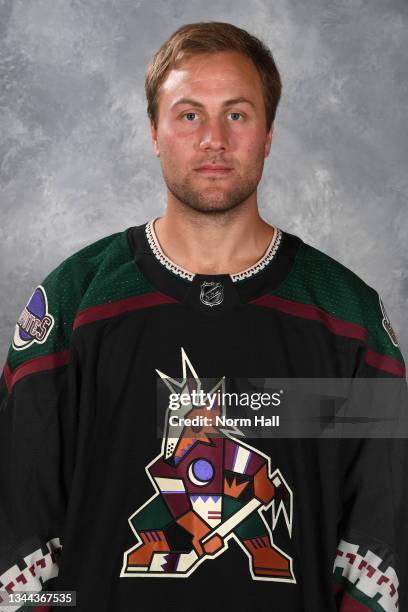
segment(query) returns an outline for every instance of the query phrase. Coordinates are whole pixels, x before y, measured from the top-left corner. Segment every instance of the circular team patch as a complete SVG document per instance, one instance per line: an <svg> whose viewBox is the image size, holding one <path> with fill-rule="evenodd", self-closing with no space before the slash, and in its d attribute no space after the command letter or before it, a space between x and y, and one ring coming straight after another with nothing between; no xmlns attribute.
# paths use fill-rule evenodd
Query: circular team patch
<svg viewBox="0 0 408 612"><path fill-rule="evenodd" d="M19 318L16 324L12 345L15 350L23 350L29 347L35 342L41 344L45 342L54 324L54 318L48 311L48 303L45 289L40 285L35 290Z"/></svg>

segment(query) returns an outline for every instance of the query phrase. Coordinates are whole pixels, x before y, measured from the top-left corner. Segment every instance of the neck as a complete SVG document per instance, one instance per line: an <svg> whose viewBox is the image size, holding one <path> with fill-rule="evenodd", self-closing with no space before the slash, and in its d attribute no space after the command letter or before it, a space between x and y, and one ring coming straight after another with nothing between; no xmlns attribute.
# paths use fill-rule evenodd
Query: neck
<svg viewBox="0 0 408 612"><path fill-rule="evenodd" d="M263 256L273 238L274 228L261 218L256 207L246 210L233 209L224 213L203 213L184 207L180 210L168 206L164 215L157 219L154 224L154 230L158 241L162 250L166 256L179 266L195 274L234 274L251 266Z"/></svg>

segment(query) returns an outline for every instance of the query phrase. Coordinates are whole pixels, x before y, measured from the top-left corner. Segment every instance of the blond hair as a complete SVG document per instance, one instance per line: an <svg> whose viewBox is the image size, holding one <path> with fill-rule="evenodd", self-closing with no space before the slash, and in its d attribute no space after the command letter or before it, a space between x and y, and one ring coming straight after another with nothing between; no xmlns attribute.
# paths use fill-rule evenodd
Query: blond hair
<svg viewBox="0 0 408 612"><path fill-rule="evenodd" d="M262 84L266 118L268 132L275 117L278 104L280 99L282 86L280 76L271 52L262 41L245 30L226 22L217 22L213 21L186 24L179 28L164 42L151 61L148 67L145 78L145 91L148 105L147 114L157 129L158 119L158 100L161 86L170 70L180 65L183 60L198 54L208 54L232 50L240 52L250 58L258 71Z"/></svg>

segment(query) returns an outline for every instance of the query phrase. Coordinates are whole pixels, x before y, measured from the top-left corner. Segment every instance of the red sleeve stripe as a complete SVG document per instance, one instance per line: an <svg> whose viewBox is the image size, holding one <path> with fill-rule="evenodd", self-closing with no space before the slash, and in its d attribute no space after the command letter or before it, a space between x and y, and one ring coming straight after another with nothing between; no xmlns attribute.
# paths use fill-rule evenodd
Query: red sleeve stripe
<svg viewBox="0 0 408 612"><path fill-rule="evenodd" d="M366 363L372 367L383 370L404 378L406 374L405 366L398 360L388 356L379 353L369 348L366 354Z"/></svg>
<svg viewBox="0 0 408 612"><path fill-rule="evenodd" d="M265 295L251 301L252 304L268 307L288 314L306 319L318 321L327 327L334 334L351 338L367 342L368 337L368 333L366 328L358 324L338 319L329 314L322 309L313 305L299 303L276 296L270 295ZM393 374L398 376L405 377L405 367L399 360L379 353L369 348L366 355L366 363L371 366Z"/></svg>
<svg viewBox="0 0 408 612"><path fill-rule="evenodd" d="M150 292L139 296L134 296L125 299L119 300L109 303L93 306L85 309L78 313L74 321L73 328L75 329L85 324L119 315L134 310L141 309L163 304L174 303L180 303L174 298L158 292Z"/></svg>
<svg viewBox="0 0 408 612"><path fill-rule="evenodd" d="M338 601L338 608L339 612L369 612L373 608L368 607L364 604L353 598L344 588L339 585L334 585L333 590L338 599L341 596L341 602ZM342 597L340 594L342 592Z"/></svg>
<svg viewBox="0 0 408 612"><path fill-rule="evenodd" d="M9 394L16 383L18 381L29 374L62 366L67 364L69 360L69 351L65 350L60 352L34 358L17 367L12 373L7 362L5 364L3 371L4 377Z"/></svg>
<svg viewBox="0 0 408 612"><path fill-rule="evenodd" d="M77 328L84 324L104 319L130 311L168 303L180 303L176 299L159 292L150 292L142 295L116 301L87 308L78 313L74 320L73 329ZM16 382L25 376L32 373L57 367L67 364L69 360L69 350L59 352L34 358L19 366L12 373L7 362L4 367L3 372L4 377L9 394Z"/></svg>
<svg viewBox="0 0 408 612"><path fill-rule="evenodd" d="M345 336L359 340L366 341L368 336L367 331L363 326L336 318L326 312L322 309L313 305L304 304L271 295L265 295L251 301L250 303L275 309L301 318L318 321L322 323L332 332L337 335Z"/></svg>

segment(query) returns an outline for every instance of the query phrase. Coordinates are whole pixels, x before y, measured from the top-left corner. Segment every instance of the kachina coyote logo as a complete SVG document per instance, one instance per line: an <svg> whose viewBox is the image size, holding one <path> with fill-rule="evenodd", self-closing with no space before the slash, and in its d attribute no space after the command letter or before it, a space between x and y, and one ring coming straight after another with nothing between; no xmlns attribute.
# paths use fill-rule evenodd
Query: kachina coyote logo
<svg viewBox="0 0 408 612"><path fill-rule="evenodd" d="M232 537L249 559L249 572L254 580L287 582L296 583L292 559L274 543L272 535L280 515L283 519L290 536L292 528L293 494L279 470L272 471L270 458L255 448L235 438L231 434L242 435L239 429L216 427L212 422L225 415L225 402L213 402L209 411L207 405L198 406L190 401L175 411L167 408L161 452L144 468L156 492L128 518L129 524L137 539L137 543L124 553L120 577L174 577L187 578L203 563L207 563L226 552ZM188 400L193 390L200 394L202 384L182 347L183 381L179 382L156 370L171 393L186 394ZM173 426L169 417L175 414L183 419L211 415L210 424L201 428ZM223 376L210 392L212 397L224 397L225 381ZM270 527L263 513L270 509L272 518Z"/></svg>

